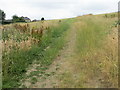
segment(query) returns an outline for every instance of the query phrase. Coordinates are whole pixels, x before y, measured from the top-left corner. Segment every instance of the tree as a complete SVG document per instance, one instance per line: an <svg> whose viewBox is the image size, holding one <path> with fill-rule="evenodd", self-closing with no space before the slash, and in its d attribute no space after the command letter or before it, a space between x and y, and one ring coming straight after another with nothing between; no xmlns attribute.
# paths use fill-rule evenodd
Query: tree
<svg viewBox="0 0 120 90"><path fill-rule="evenodd" d="M23 17L19 17L19 21L24 22L25 22L24 18Z"/></svg>
<svg viewBox="0 0 120 90"><path fill-rule="evenodd" d="M4 24L4 22L6 15L4 12L5 11L0 10L0 23L3 24Z"/></svg>
<svg viewBox="0 0 120 90"><path fill-rule="evenodd" d="M44 17L43 18L42 16L41 21L44 21Z"/></svg>
<svg viewBox="0 0 120 90"><path fill-rule="evenodd" d="M24 18L20 17L16 16L18 15L13 15L12 20L14 22L25 22Z"/></svg>
<svg viewBox="0 0 120 90"><path fill-rule="evenodd" d="M13 15L12 17L12 21L15 22L19 21L19 17L17 15Z"/></svg>

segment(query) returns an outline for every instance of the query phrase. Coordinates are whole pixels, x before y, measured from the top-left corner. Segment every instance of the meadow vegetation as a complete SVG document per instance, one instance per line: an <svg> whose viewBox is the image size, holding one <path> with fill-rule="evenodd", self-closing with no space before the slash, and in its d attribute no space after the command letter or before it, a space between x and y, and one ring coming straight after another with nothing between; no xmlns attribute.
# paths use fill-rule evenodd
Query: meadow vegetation
<svg viewBox="0 0 120 90"><path fill-rule="evenodd" d="M20 23L2 26L2 40L1 38L2 44L2 60L3 88L11 88L20 86L21 84L20 80L25 80L26 73L28 72L27 68L34 64L33 62L36 61L39 66L33 67L33 70L35 67L35 71L30 72L29 77L32 85L37 83L40 79L36 77L40 77L44 78L45 82L41 87L47 87L47 85L51 85L47 78L53 76L53 81L56 80L59 82L55 85L49 87L60 87L67 88L71 87L76 88L83 88L89 87L93 88L98 87L118 87L118 33L117 29L119 22L117 19L117 13L109 13L111 14L93 15L89 15L79 16L79 17L60 20L55 20L40 22L34 22L26 24L24 23ZM46 73L47 69L49 72L50 64L57 70L54 72L50 72ZM55 62L55 67L53 63L59 56L60 60ZM58 79L54 78L55 73ZM41 85L38 85L38 88L40 88ZM64 51L60 53L61 49ZM56 68L57 65L61 67ZM54 81L51 83L55 83ZM65 48L65 50L62 49ZM44 77L41 76L44 75ZM27 86L22 86L25 87Z"/></svg>
<svg viewBox="0 0 120 90"><path fill-rule="evenodd" d="M85 88L85 86L89 87L93 87L92 88L96 86L97 87L118 87L118 32L116 24L114 24L117 20L117 13L115 14L108 14L108 16L113 16L110 18L103 18L104 15L96 16L91 16L80 18L78 18L79 23L80 27L78 27L77 44L77 50L76 50L79 56L78 59L78 61L74 62L77 64L76 62L81 62L75 67L82 68L80 69L79 69L85 79L85 82L87 79L87 83L88 85L84 85ZM99 83L97 86L96 83L99 82ZM82 69L83 67L85 69ZM92 82L89 84L88 83Z"/></svg>
<svg viewBox="0 0 120 90"><path fill-rule="evenodd" d="M69 26L69 22L70 24L71 20L64 20L60 23L57 21L46 21L42 23L41 22L35 23L33 23L34 24L33 26L31 25L32 23L29 24L14 24L10 26L5 26L8 27L4 30L3 31L3 55L2 59L3 65L2 71L3 69L3 88L17 87L19 84L20 83L16 83L22 78L23 73L25 73L28 66L30 64L35 60L36 60L43 65L49 65L51 64L54 57L58 54L59 50L63 47L64 43L64 38L63 34L67 29ZM52 23L53 24L48 24L48 23Z"/></svg>
<svg viewBox="0 0 120 90"><path fill-rule="evenodd" d="M55 73L57 73L56 77L58 78L53 77L54 81L50 80L49 81L49 82L53 82L57 79L58 80L55 85L53 83L52 87L63 88L69 88L67 87L74 88L114 88L118 87L118 28L117 30L118 24L113 24L117 22L117 13L112 13L106 15L110 17L105 17L105 14L99 15L86 15L75 18L75 22L71 25L72 27L71 29L75 31L76 33L74 37L75 42L74 43L73 48L71 47L70 48L75 50L70 51L69 49L70 55L66 55L66 57L62 57L61 55L61 62L64 61L64 64L59 67L60 69ZM51 87L46 79L46 86L43 87ZM70 37L70 41L72 41L72 40ZM72 44L70 44L71 45L72 47ZM63 53L66 51L62 52Z"/></svg>

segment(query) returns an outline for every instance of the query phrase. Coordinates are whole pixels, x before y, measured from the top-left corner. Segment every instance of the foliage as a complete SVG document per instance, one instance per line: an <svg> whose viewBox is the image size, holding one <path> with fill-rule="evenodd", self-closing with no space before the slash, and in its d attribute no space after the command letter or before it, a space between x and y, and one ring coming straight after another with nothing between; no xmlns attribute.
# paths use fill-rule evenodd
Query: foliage
<svg viewBox="0 0 120 90"><path fill-rule="evenodd" d="M4 12L5 11L0 10L0 20L2 20L2 22L0 22L0 23L4 24L4 22L6 15Z"/></svg>
<svg viewBox="0 0 120 90"><path fill-rule="evenodd" d="M21 17L16 16L18 15L13 15L12 19L14 23L17 22L25 22L25 20Z"/></svg>
<svg viewBox="0 0 120 90"><path fill-rule="evenodd" d="M53 59L54 58L56 57L59 51L63 46L65 41L63 32L64 32L68 29L69 25L69 23L66 19L63 23L62 23L57 27L51 27L41 38L41 42L40 42L36 44L32 44L30 49L29 50L21 49L16 48L16 46L13 46L10 51L11 52L4 52L3 55L3 84L3 88L11 88L16 87L20 85L19 80L23 78L22 77L26 71L26 68L35 60L39 61L42 65L47 65L47 66L51 64ZM7 39L9 40L8 34L6 34L4 37L6 41ZM21 33L22 37L24 34L26 38L27 36L27 34L23 33ZM17 32L14 32L16 36L17 34L18 36ZM20 39L19 37L17 40ZM66 23L65 23L66 21L68 22ZM8 33L10 32L6 32ZM33 81L34 83L34 80Z"/></svg>

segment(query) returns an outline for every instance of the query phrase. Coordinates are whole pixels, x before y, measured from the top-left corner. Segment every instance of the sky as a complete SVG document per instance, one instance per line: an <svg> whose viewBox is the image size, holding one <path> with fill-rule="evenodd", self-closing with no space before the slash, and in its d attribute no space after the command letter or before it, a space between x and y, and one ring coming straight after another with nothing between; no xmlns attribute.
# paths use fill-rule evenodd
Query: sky
<svg viewBox="0 0 120 90"><path fill-rule="evenodd" d="M118 10L118 4L119 0L0 0L0 9L4 11L6 14L6 19L11 19L13 15L24 16L26 16L33 20L34 19L40 20L42 18L40 17L44 17L46 20L53 19L58 19L69 18L78 16L92 13L93 14L100 14L104 13L117 12Z"/></svg>

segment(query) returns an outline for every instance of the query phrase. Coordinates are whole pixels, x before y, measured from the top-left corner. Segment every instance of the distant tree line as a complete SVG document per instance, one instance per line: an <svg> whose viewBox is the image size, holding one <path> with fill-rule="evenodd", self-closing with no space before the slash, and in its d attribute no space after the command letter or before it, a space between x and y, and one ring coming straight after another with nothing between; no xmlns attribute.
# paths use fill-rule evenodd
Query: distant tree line
<svg viewBox="0 0 120 90"><path fill-rule="evenodd" d="M3 10L0 10L0 24L7 24L21 22L31 22L31 20L27 17L22 17L24 16L20 17L16 15L13 15L12 18L13 19L5 20L6 15ZM41 21L44 21L45 20L43 16L41 19ZM33 22L37 21L38 20L33 20Z"/></svg>
<svg viewBox="0 0 120 90"><path fill-rule="evenodd" d="M4 24L4 22L6 15L3 10L0 10L0 24Z"/></svg>
<svg viewBox="0 0 120 90"><path fill-rule="evenodd" d="M18 22L25 22L24 18L22 17L18 17L17 15L13 15L12 19L13 23Z"/></svg>

